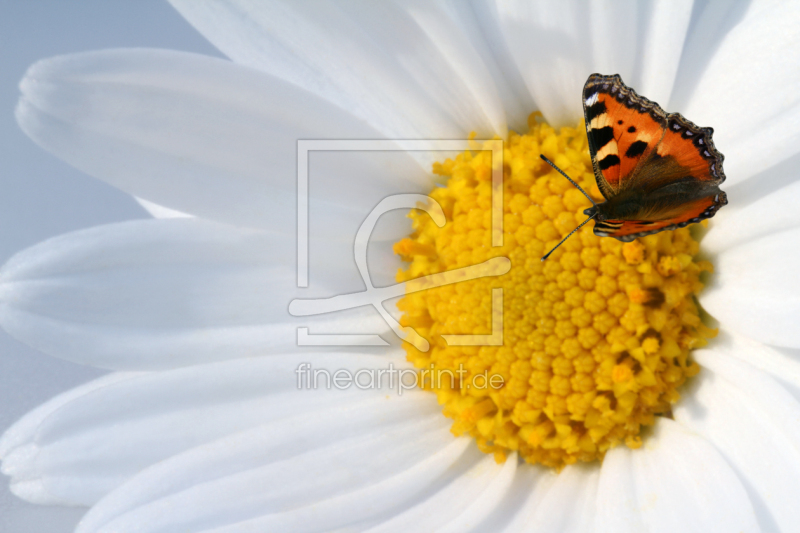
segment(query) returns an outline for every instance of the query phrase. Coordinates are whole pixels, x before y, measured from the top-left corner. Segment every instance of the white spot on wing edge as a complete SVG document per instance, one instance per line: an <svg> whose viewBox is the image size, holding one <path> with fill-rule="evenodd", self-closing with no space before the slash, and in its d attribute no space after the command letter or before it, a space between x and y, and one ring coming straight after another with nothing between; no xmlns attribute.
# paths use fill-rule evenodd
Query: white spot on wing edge
<svg viewBox="0 0 800 533"><path fill-rule="evenodd" d="M587 106L591 106L597 102L599 93L597 91L593 94L588 98L587 98L585 102Z"/></svg>

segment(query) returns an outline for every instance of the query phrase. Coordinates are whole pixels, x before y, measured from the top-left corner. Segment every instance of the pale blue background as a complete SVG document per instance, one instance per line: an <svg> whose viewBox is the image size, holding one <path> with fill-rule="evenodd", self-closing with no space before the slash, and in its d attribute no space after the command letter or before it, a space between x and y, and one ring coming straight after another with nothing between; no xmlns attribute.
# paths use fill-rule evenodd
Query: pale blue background
<svg viewBox="0 0 800 533"><path fill-rule="evenodd" d="M220 56L217 52L163 0L0 0L0 262L4 262L15 252L55 235L91 226L148 216L135 201L125 194L79 172L41 150L22 133L15 123L13 112L18 96L17 84L30 64L48 56L112 47L152 47L176 49ZM0 331L0 431L4 430L20 416L56 394L99 375L100 371L61 361L38 353ZM86 510L29 505L13 497L8 490L8 478L0 475L0 533L63 533L71 531Z"/></svg>

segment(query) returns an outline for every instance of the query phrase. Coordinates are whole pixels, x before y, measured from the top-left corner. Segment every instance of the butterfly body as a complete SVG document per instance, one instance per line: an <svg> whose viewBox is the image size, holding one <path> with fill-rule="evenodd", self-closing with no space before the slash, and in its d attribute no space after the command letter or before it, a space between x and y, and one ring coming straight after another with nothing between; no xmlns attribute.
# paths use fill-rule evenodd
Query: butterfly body
<svg viewBox="0 0 800 533"><path fill-rule="evenodd" d="M725 193L716 186L697 186L690 182L665 186L651 193L646 200L642 200L642 195L635 191L624 191L607 201L586 209L583 213L595 220L594 233L602 237L613 236L623 241L629 241L640 236L685 226L713 216L715 209L714 204L726 205ZM670 221L680 214L672 206L703 202L707 199L711 200L710 211L703 210L690 217L675 223L664 224L663 214L668 211L672 216L666 220ZM629 230L638 230L628 235L614 235L625 224Z"/></svg>
<svg viewBox="0 0 800 533"><path fill-rule="evenodd" d="M623 83L619 75L607 76L592 74L583 89L584 110L590 153L599 190L606 200L586 210L586 214L595 220L594 233L599 236L609 236L626 241L661 231L678 228L712 217L719 208L727 204L727 196L718 188L725 178L722 168L723 156L714 148L711 128L700 128L677 113L666 113L657 104L638 95Z"/></svg>

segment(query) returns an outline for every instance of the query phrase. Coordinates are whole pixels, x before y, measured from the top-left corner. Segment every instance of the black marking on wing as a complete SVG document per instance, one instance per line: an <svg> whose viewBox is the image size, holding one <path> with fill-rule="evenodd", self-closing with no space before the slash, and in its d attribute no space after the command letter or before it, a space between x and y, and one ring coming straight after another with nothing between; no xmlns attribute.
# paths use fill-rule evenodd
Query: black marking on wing
<svg viewBox="0 0 800 533"><path fill-rule="evenodd" d="M586 109L585 115L587 124L591 123L592 120L598 116L606 113L607 109L605 103L601 101L599 101L594 104L590 106Z"/></svg>
<svg viewBox="0 0 800 533"><path fill-rule="evenodd" d="M595 85L596 86L586 87L585 86L583 95L585 100L589 100L592 96L598 92L599 92L599 87Z"/></svg>
<svg viewBox="0 0 800 533"><path fill-rule="evenodd" d="M626 157L630 158L634 158L639 156L643 154L648 147L648 143L643 141L636 141L630 145L625 154Z"/></svg>
<svg viewBox="0 0 800 533"><path fill-rule="evenodd" d="M614 138L613 128L610 125L602 128L589 130L587 134L591 137L592 145L597 152Z"/></svg>
<svg viewBox="0 0 800 533"><path fill-rule="evenodd" d="M620 163L620 160L618 156L613 154L610 154L598 162L598 165L601 170L605 170L611 167Z"/></svg>

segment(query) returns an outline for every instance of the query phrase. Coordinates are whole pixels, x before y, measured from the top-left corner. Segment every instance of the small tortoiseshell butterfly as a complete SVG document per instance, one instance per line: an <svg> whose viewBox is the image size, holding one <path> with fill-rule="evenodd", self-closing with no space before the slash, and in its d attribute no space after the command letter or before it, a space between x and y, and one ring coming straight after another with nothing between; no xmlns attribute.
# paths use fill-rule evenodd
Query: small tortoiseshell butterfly
<svg viewBox="0 0 800 533"><path fill-rule="evenodd" d="M592 206L583 212L590 217L564 239L565 240L590 220L595 219L594 234L603 237L612 237L625 242L661 231L674 229L712 217L719 208L727 204L726 194L718 188L725 178L722 166L724 156L715 149L711 137L713 128L700 128L677 113L667 113L657 104L641 96L624 84L619 75L608 76L592 73L584 85L583 101L589 149L598 187L606 201ZM565 174L542 155L541 157L569 179Z"/></svg>

